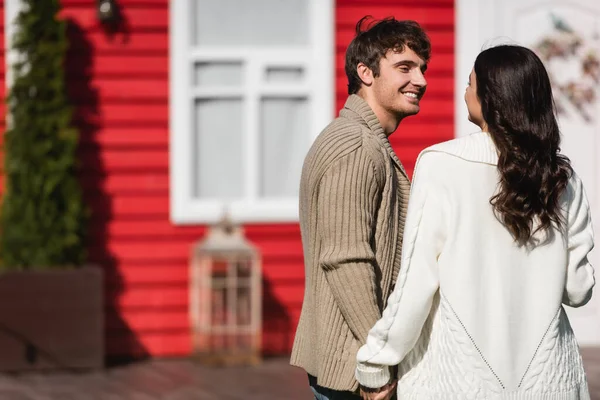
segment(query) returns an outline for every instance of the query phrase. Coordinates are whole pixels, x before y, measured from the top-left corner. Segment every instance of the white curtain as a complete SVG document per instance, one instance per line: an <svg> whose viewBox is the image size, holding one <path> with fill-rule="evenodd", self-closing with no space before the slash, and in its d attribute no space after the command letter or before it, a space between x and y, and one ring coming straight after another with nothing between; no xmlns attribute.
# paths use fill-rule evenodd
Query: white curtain
<svg viewBox="0 0 600 400"><path fill-rule="evenodd" d="M197 174L194 196L198 198L235 199L243 197L243 179L244 163L242 103L242 99L209 99L195 101L196 135L196 151L197 157L194 158L197 164L194 170Z"/></svg>
<svg viewBox="0 0 600 400"><path fill-rule="evenodd" d="M261 102L261 139L260 148L262 152L260 174L261 182L260 193L261 197L297 197L303 159L309 147L309 138L306 133L309 128L308 101L304 98L264 98Z"/></svg>

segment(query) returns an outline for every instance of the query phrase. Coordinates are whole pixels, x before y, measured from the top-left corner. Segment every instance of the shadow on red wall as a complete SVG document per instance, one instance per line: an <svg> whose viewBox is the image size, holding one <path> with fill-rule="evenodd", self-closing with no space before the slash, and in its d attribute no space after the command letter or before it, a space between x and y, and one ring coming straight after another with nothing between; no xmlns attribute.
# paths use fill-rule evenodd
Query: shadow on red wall
<svg viewBox="0 0 600 400"><path fill-rule="evenodd" d="M80 132L80 175L84 190L84 198L91 207L91 218L89 236L89 263L101 266L104 272L105 290L105 325L106 361L108 366L145 358L149 356L147 349L138 341L135 334L121 316L118 301L124 290L123 280L120 274L118 261L111 253L108 246L108 224L113 216L110 194L106 192L104 185L108 173L103 163L101 155L103 150L96 138L98 133L103 127L99 107L98 89L93 85L93 65L96 56L94 48L86 36L86 32L82 28L75 20L67 18L67 32L70 43L66 61L67 87L75 108L74 123ZM127 27L126 20L122 19L123 26ZM114 35L116 31L110 31L107 35ZM126 30L123 36L127 37Z"/></svg>
<svg viewBox="0 0 600 400"><path fill-rule="evenodd" d="M288 354L291 350L291 344L293 340L294 332L295 327L292 326L292 322L287 309L275 295L273 292L272 283L267 279L263 278L263 326L262 330L263 334L263 338L262 351L264 356L279 356L283 354Z"/></svg>

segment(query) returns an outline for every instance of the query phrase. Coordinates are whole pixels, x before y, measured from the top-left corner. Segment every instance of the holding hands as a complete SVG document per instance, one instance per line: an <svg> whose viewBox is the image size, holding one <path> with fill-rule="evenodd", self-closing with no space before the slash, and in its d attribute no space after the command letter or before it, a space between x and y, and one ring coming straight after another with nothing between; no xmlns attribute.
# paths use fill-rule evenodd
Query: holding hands
<svg viewBox="0 0 600 400"><path fill-rule="evenodd" d="M390 400L393 396L396 389L397 381L395 380L378 389L373 389L365 387L361 385L360 388L360 395L363 400Z"/></svg>

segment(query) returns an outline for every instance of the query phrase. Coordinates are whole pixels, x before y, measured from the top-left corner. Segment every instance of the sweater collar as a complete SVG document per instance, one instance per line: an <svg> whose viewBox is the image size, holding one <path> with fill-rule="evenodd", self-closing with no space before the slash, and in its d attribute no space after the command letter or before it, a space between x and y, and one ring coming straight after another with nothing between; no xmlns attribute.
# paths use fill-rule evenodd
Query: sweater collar
<svg viewBox="0 0 600 400"><path fill-rule="evenodd" d="M489 133L485 132L477 132L464 137L437 144L423 151L425 152L432 151L437 151L447 153L469 161L489 164L492 165L497 165L498 159L497 149Z"/></svg>
<svg viewBox="0 0 600 400"><path fill-rule="evenodd" d="M343 108L340 112L340 116L355 121L368 128L382 143L391 158L398 167L404 176L408 179L408 176L401 162L392 147L387 136L382 128L378 119L367 102L361 97L355 94L351 94L348 98Z"/></svg>

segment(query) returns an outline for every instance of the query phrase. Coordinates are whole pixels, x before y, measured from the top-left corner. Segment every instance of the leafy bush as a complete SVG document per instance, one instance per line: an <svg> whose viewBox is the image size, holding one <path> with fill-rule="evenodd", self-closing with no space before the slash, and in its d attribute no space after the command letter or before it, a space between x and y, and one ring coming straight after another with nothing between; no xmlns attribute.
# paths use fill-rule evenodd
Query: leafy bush
<svg viewBox="0 0 600 400"><path fill-rule="evenodd" d="M13 41L13 49L18 55L17 60L12 66L12 85L8 97L8 128L4 136L4 164L5 186L0 213L0 268L5 269L31 269L64 268L81 265L85 260L85 236L87 221L87 211L82 198L81 188L76 174L78 133L72 123L73 109L68 99L65 78L65 59L68 46L66 22L59 20L60 0L22 0L23 7L17 18L16 31Z"/></svg>

